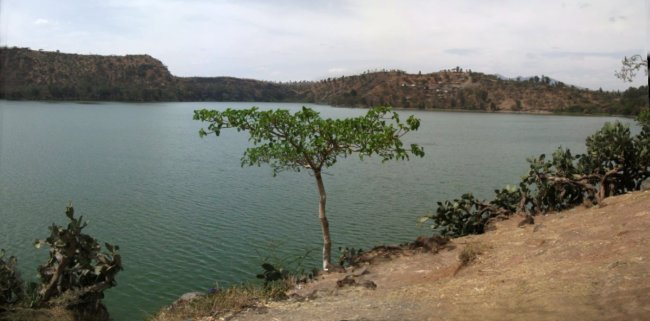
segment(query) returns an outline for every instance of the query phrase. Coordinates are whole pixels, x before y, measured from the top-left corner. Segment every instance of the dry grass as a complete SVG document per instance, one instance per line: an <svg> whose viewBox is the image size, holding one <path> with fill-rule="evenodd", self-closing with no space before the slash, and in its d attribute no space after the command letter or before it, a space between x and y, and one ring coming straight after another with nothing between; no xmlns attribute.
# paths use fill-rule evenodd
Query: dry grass
<svg viewBox="0 0 650 321"><path fill-rule="evenodd" d="M459 260L462 266L466 266L473 262L475 259L487 249L487 246L479 242L471 242L466 245L462 250L458 257Z"/></svg>
<svg viewBox="0 0 650 321"><path fill-rule="evenodd" d="M0 313L0 320L5 321L48 321L52 320L63 321L75 321L74 313L61 307L55 307L57 308L43 309L19 308L11 310L11 313L4 314Z"/></svg>
<svg viewBox="0 0 650 321"><path fill-rule="evenodd" d="M466 236L452 240L452 246L435 254L423 253L400 256L368 265L364 277L376 283L378 288L370 290L359 287L338 289L335 284L343 275L335 273L320 275L318 281L306 284L296 291L297 295L313 299L268 303L266 313L255 311L243 311L231 320L247 321L362 320L483 320L487 321L520 320L548 321L565 320L647 320L650 309L650 237L650 191L639 192L608 198L606 207L578 208L557 214L535 217L537 229L517 227L518 219L497 222L495 230L479 235ZM464 261L469 263L453 278L452 273Z"/></svg>
<svg viewBox="0 0 650 321"><path fill-rule="evenodd" d="M287 280L273 283L266 287L256 284L247 284L237 285L207 296L197 298L189 302L177 304L163 309L149 320L152 321L200 320L205 321L216 320L217 317L236 313L249 308L256 308L260 303L278 300L285 298L285 293L292 284L292 280Z"/></svg>
<svg viewBox="0 0 650 321"><path fill-rule="evenodd" d="M454 277L462 268L467 266L476 260L476 258L487 250L488 246L480 242L470 242L462 249L458 256L459 264L453 273Z"/></svg>

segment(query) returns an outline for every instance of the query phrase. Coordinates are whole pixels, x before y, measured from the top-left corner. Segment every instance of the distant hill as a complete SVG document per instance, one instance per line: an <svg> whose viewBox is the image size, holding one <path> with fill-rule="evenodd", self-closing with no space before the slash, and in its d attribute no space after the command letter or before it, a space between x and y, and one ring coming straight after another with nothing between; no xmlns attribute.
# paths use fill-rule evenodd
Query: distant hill
<svg viewBox="0 0 650 321"><path fill-rule="evenodd" d="M648 106L648 87L644 86L639 89L631 89L623 93L587 90L564 84L546 77L531 77L526 80L503 79L496 75L489 75L455 68L455 69L426 74L410 74L397 70L389 71L369 72L359 75L328 79L317 82L305 83L301 86L297 86L299 95L311 102L363 107L386 104L405 108L426 109L440 108L466 110L540 112L636 114L644 106Z"/></svg>
<svg viewBox="0 0 650 321"><path fill-rule="evenodd" d="M70 54L55 52L36 51L25 48L0 48L0 98L22 100L68 100L111 101L258 101L287 99L292 94L289 89L274 83L228 77L191 77L185 78L173 76L162 62L148 55L107 56Z"/></svg>
<svg viewBox="0 0 650 321"><path fill-rule="evenodd" d="M314 81L282 83L225 77L174 77L162 62L148 55L107 56L70 54L3 47L0 51L0 99L31 100L168 101L272 101L318 103L357 107L388 105L402 108L425 109L448 109L494 111L595 113L635 114L644 106L648 106L648 87L632 88L623 93L585 90L544 76L512 79L463 70L459 68L426 74L409 74L398 70L366 72L362 74Z"/></svg>
<svg viewBox="0 0 650 321"><path fill-rule="evenodd" d="M65 100L157 100L176 99L168 89L176 87L176 80L161 62L148 55L107 56L68 54L53 52L36 51L20 48L1 48L0 53L0 83L2 97L10 99Z"/></svg>

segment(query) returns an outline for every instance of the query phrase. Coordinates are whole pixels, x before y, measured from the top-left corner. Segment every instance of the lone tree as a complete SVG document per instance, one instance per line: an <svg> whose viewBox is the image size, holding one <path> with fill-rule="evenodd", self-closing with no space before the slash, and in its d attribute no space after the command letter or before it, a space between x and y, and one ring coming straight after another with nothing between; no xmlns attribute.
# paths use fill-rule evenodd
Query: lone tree
<svg viewBox="0 0 650 321"><path fill-rule="evenodd" d="M334 165L338 158L357 153L362 160L364 156L378 155L383 161L394 159L399 160L409 159L409 154L422 157L424 153L423 148L415 144L405 147L400 138L410 131L419 129L420 120L411 115L405 122L401 122L398 114L389 107L379 107L369 110L366 115L353 118L339 119L322 119L318 112L306 107L293 114L286 110L269 110L263 111L253 108L240 110L228 109L222 111L202 109L194 111L194 119L210 123L206 130L202 128L199 132L201 137L211 134L220 135L222 129L232 128L249 133L253 147L247 148L241 160L243 165L252 166L267 163L272 167L274 176L279 172L285 170L299 171L303 169L309 169L315 178L319 194L319 216L323 238L323 270L331 269L331 242L328 220L326 214L326 193L322 177L322 170Z"/></svg>

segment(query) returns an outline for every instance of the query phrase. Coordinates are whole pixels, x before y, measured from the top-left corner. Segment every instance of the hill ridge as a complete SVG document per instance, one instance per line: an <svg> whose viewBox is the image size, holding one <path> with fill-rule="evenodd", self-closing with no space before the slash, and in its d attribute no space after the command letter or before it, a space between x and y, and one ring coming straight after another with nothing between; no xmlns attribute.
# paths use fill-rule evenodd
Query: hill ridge
<svg viewBox="0 0 650 321"><path fill-rule="evenodd" d="M175 77L161 61L147 54L127 55L87 55L33 50L26 48L0 47L0 99L30 100L139 101L254 101L314 103L354 107L367 107L383 105L412 109L443 109L555 113L559 112L582 113L637 114L641 108L648 105L648 87L630 88L624 93L588 90L565 84L544 76L515 80L463 69L459 67L428 73L409 74L400 70L367 71L362 74L323 79L318 81L276 82L230 77Z"/></svg>

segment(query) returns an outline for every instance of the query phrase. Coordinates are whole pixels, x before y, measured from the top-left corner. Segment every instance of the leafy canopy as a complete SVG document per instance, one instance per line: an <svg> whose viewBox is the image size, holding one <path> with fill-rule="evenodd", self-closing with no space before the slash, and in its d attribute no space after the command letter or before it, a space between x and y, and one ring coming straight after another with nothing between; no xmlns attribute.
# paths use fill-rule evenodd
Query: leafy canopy
<svg viewBox="0 0 650 321"><path fill-rule="evenodd" d="M421 122L413 116L408 117L405 122L401 122L398 114L389 107L378 107L369 110L366 115L353 118L339 119L323 119L318 112L306 107L293 114L287 110L268 110L262 111L255 107L248 109L228 109L221 111L203 109L194 111L194 119L209 122L208 130L200 129L201 137L211 134L220 135L222 129L227 128L248 131L253 145L246 150L242 159L242 166L246 165L250 166L268 163L275 173L284 170L293 170L298 171L304 167L317 171L335 164L339 156L346 157L353 153L358 153L360 157L377 155L384 161L394 159L400 160L409 158L409 152L416 156L424 156L424 151L419 145L411 144L407 149L399 139L411 130L417 130Z"/></svg>

